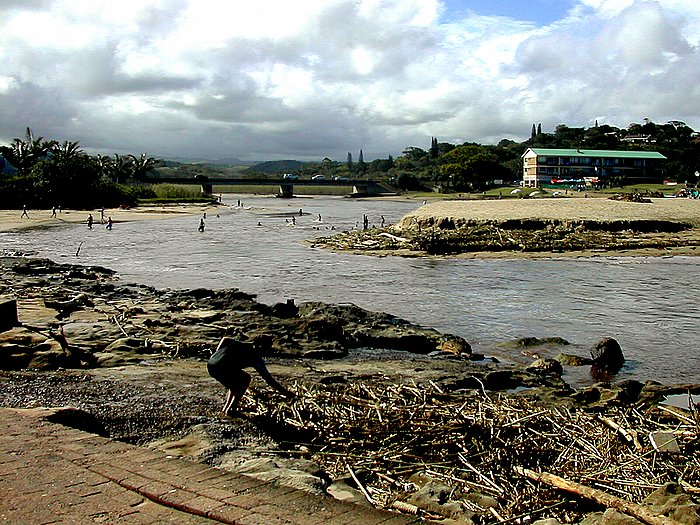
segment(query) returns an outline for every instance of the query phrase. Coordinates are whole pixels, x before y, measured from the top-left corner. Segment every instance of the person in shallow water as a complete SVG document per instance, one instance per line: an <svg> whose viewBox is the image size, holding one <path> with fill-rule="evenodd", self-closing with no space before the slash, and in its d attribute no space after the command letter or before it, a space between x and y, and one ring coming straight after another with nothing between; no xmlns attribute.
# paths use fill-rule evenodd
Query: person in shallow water
<svg viewBox="0 0 700 525"><path fill-rule="evenodd" d="M289 399L296 396L282 385L269 373L262 356L270 350L271 344L268 337L262 336L254 339L252 343L241 342L230 337L223 337L207 363L208 374L228 389L226 400L222 411L225 415L229 416L236 412L239 404L251 382L251 376L242 369L253 367L267 384Z"/></svg>

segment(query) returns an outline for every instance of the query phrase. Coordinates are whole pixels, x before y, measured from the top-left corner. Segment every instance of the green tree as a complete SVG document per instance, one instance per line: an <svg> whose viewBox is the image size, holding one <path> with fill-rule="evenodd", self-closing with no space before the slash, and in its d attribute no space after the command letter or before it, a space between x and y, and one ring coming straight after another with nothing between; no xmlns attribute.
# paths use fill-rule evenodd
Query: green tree
<svg viewBox="0 0 700 525"><path fill-rule="evenodd" d="M458 190L479 190L486 186L487 182L494 179L503 177L504 169L499 163L497 156L490 152L483 146L470 144L457 147L442 157L442 163L440 167L440 176L442 181L449 181L452 188Z"/></svg>
<svg viewBox="0 0 700 525"><path fill-rule="evenodd" d="M127 155L131 160L131 174L134 179L138 181L143 181L149 172L153 170L156 164L156 160L144 153L139 156L138 158L133 155Z"/></svg>
<svg viewBox="0 0 700 525"><path fill-rule="evenodd" d="M13 139L10 149L10 158L7 160L16 167L21 175L30 170L32 166L49 155L57 143L54 141L46 141L41 137L35 138L30 128L28 126L24 140L17 138Z"/></svg>

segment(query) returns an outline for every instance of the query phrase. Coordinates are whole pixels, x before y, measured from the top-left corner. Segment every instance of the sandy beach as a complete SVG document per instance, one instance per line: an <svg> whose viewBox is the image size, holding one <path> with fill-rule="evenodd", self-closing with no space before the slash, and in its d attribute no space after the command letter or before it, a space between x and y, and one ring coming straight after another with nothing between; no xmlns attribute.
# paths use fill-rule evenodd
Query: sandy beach
<svg viewBox="0 0 700 525"><path fill-rule="evenodd" d="M700 200L673 198L653 198L651 203L624 202L602 198L551 198L545 199L462 200L445 200L428 203L409 214L402 220L402 224L410 224L412 217L419 220L431 217L449 217L459 220L500 220L537 218L567 220L592 220L603 221L626 220L658 220L681 221L700 227Z"/></svg>
<svg viewBox="0 0 700 525"><path fill-rule="evenodd" d="M54 227L69 223L86 223L89 214L92 214L95 223L99 225L101 221L101 209L87 210L68 210L56 211L56 217L52 217L52 209L29 209L28 217L22 217L22 210L0 210L0 232L15 231L36 228ZM111 217L114 223L126 222L137 220L148 220L161 219L186 215L197 215L216 210L216 206L196 204L187 205L183 204L173 204L175 205L143 206L127 209L104 209L104 223Z"/></svg>

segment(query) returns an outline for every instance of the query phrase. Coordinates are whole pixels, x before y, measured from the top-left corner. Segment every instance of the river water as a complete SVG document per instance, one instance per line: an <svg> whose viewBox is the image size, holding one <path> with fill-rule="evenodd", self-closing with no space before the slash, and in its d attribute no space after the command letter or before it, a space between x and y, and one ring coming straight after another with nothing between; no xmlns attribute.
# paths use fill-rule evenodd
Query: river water
<svg viewBox="0 0 700 525"><path fill-rule="evenodd" d="M363 215L367 215L371 225L380 225L382 214L389 225L421 204L414 201L360 200L331 197L299 197L288 200L266 197L240 196L224 196L225 207L207 216L205 232L198 232L199 217L191 216L116 224L111 232L99 226L89 231L85 225L69 225L42 230L0 233L0 249L28 252L63 262L105 266L117 270L124 281L171 288L239 288L270 304L291 299L299 302L315 300L333 303L352 303L370 310L389 312L410 321L464 337L479 352L503 356L496 343L522 337L561 337L573 344L564 351L584 356L599 339L608 336L619 340L627 361L619 378L651 379L666 383L689 382L700 383L700 287L696 286L700 268L699 257L518 259L426 259L337 254L310 247L304 240L362 226Z"/></svg>

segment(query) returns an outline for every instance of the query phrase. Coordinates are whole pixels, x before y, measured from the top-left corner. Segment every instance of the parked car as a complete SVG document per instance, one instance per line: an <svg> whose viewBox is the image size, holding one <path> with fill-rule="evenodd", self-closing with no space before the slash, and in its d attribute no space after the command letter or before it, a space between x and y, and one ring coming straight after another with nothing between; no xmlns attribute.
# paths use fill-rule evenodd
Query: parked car
<svg viewBox="0 0 700 525"><path fill-rule="evenodd" d="M311 180L316 181L321 181L325 180L325 176L323 175L314 175L316 176L312 176Z"/></svg>
<svg viewBox="0 0 700 525"><path fill-rule="evenodd" d="M334 180L339 181L347 181L349 180L348 177L340 176L336 176L334 179Z"/></svg>
<svg viewBox="0 0 700 525"><path fill-rule="evenodd" d="M298 175L294 174L287 173L283 174L283 179L288 180L297 180L299 179Z"/></svg>

